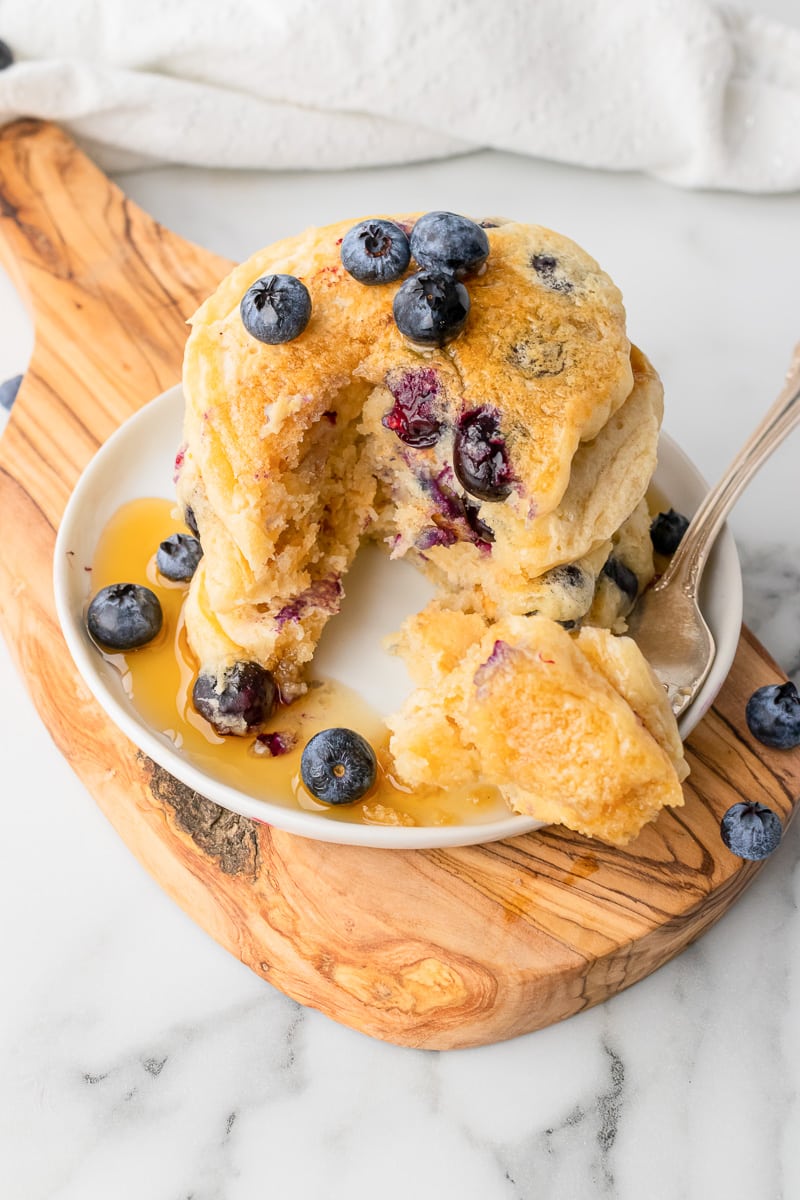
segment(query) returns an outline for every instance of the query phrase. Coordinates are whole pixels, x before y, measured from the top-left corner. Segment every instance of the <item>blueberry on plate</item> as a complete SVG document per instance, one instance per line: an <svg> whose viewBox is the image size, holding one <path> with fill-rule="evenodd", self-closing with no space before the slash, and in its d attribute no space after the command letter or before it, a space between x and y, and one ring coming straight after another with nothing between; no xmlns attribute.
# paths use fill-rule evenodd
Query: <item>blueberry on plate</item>
<svg viewBox="0 0 800 1200"><path fill-rule="evenodd" d="M465 326L470 306L469 296L465 287L449 274L434 270L424 270L412 276L403 283L396 293L393 304L394 319L400 332L412 341L425 346L443 346L459 334Z"/></svg>
<svg viewBox="0 0 800 1200"><path fill-rule="evenodd" d="M740 802L729 808L722 818L720 826L721 836L724 843L731 852L741 858L751 860L759 860L765 858L775 850L780 842L782 834L782 825L777 815L767 807L757 802Z"/></svg>
<svg viewBox="0 0 800 1200"><path fill-rule="evenodd" d="M240 304L240 315L245 328L250 335L262 342L269 344L285 343L299 336L307 326L311 313L311 297L305 285L294 276L282 274L272 274L261 277L247 290Z"/></svg>
<svg viewBox="0 0 800 1200"><path fill-rule="evenodd" d="M468 493L482 501L502 501L511 493L514 478L508 459L506 444L499 427L499 415L495 409L486 406L466 412L461 416L455 436L453 452L453 465L457 478Z"/></svg>
<svg viewBox="0 0 800 1200"><path fill-rule="evenodd" d="M409 241L404 231L394 222L384 219L369 219L356 225L343 237L340 254L342 264L349 274L359 282L370 285L392 282L400 278L408 266L410 259Z"/></svg>
<svg viewBox="0 0 800 1200"><path fill-rule="evenodd" d="M421 267L453 273L460 277L480 267L488 257L490 247L484 228L467 218L447 211L434 211L425 214L414 224L410 241L411 253Z"/></svg>
<svg viewBox="0 0 800 1200"><path fill-rule="evenodd" d="M323 803L337 805L352 803L364 796L376 782L377 762L373 748L363 736L348 728L334 727L320 732L313 736L306 745L301 755L301 779L311 795Z"/></svg>
<svg viewBox="0 0 800 1200"><path fill-rule="evenodd" d="M203 554L201 544L196 537L179 533L175 533L159 544L156 561L159 572L167 579L178 582L191 580Z"/></svg>
<svg viewBox="0 0 800 1200"><path fill-rule="evenodd" d="M650 525L650 536L654 550L661 555L670 556L676 551L689 525L689 519L671 508L666 512L658 513Z"/></svg>
<svg viewBox="0 0 800 1200"><path fill-rule="evenodd" d="M243 736L265 722L271 715L277 702L278 692L272 674L259 664L251 661L238 661L226 669L220 681L211 674L202 671L194 683L192 697L195 708L221 735Z"/></svg>
<svg viewBox="0 0 800 1200"><path fill-rule="evenodd" d="M92 600L87 611L86 624L91 637L104 647L117 651L131 650L147 644L157 636L163 625L163 614L159 600L149 588L131 583L116 583L101 589Z"/></svg>
<svg viewBox="0 0 800 1200"><path fill-rule="evenodd" d="M761 687L752 694L746 705L746 721L753 736L769 747L781 749L790 749L800 745L800 696L795 685L790 681L783 684Z"/></svg>

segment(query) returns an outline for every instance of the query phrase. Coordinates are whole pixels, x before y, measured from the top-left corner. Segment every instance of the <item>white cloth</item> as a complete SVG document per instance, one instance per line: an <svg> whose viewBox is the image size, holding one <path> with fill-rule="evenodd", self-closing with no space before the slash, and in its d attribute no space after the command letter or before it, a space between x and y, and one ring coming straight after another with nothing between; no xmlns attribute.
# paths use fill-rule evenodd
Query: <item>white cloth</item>
<svg viewBox="0 0 800 1200"><path fill-rule="evenodd" d="M593 167L640 170L682 186L774 191L800 188L800 30L705 0L39 0L0 0L0 37L10 45L18 61L0 75L0 122L23 116L47 117L63 124L109 169L163 161L224 167L333 168L405 162L491 147Z"/></svg>

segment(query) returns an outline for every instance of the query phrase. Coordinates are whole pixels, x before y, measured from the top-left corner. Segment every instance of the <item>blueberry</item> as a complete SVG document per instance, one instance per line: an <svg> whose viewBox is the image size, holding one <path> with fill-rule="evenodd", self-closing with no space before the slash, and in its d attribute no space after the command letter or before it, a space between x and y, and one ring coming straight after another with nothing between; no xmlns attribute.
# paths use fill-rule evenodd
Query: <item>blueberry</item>
<svg viewBox="0 0 800 1200"><path fill-rule="evenodd" d="M308 323L311 313L311 300L308 290L300 280L291 275L274 274L261 277L246 292L240 304L241 319L247 332L259 341L269 344L278 344L292 340L301 334Z"/></svg>
<svg viewBox="0 0 800 1200"><path fill-rule="evenodd" d="M352 803L366 794L376 781L377 761L373 748L363 736L347 728L335 727L321 731L311 738L304 748L301 758L301 775L304 785L315 798L324 803L336 805Z"/></svg>
<svg viewBox="0 0 800 1200"><path fill-rule="evenodd" d="M4 70L13 64L14 60L14 55L7 43L1 40L0 41L0 70Z"/></svg>
<svg viewBox="0 0 800 1200"><path fill-rule="evenodd" d="M172 581L189 581L195 573L203 552L199 539L193 536L175 533L159 545L156 559L158 569L163 576Z"/></svg>
<svg viewBox="0 0 800 1200"><path fill-rule="evenodd" d="M361 222L350 229L343 239L340 252L341 260L345 270L359 282L369 285L392 282L400 278L408 266L410 259L409 241L404 231L394 222L384 219L372 219Z"/></svg>
<svg viewBox="0 0 800 1200"><path fill-rule="evenodd" d="M455 436L453 466L458 479L467 492L483 501L501 501L510 494L514 478L508 460L505 440L499 429L499 414L492 408L485 406L462 414Z"/></svg>
<svg viewBox="0 0 800 1200"><path fill-rule="evenodd" d="M266 721L274 710L278 695L272 674L257 663L250 661L238 661L225 670L221 682L209 673L201 673L195 682L192 695L195 708L222 735L245 735Z"/></svg>
<svg viewBox="0 0 800 1200"><path fill-rule="evenodd" d="M602 574L610 579L631 603L636 599L638 592L638 579L635 573L618 558L611 555L602 568Z"/></svg>
<svg viewBox="0 0 800 1200"><path fill-rule="evenodd" d="M552 290L564 293L572 292L573 284L569 279L557 275L558 261L554 256L545 254L534 254L530 260L531 266L536 272L545 286Z"/></svg>
<svg viewBox="0 0 800 1200"><path fill-rule="evenodd" d="M10 411L24 378L21 373L0 384L0 406Z"/></svg>
<svg viewBox="0 0 800 1200"><path fill-rule="evenodd" d="M676 551L689 524L689 519L671 508L666 512L658 513L650 525L650 535L654 550L661 555L670 556Z"/></svg>
<svg viewBox="0 0 800 1200"><path fill-rule="evenodd" d="M149 588L131 583L117 583L101 589L92 600L88 608L86 620L88 630L93 639L105 647L121 651L135 649L153 640L162 629L163 615L159 600Z"/></svg>
<svg viewBox="0 0 800 1200"><path fill-rule="evenodd" d="M482 265L488 257L490 247L485 231L474 222L462 216L449 212L435 211L427 213L416 222L411 234L410 245L412 254L421 267L453 273L460 277Z"/></svg>
<svg viewBox="0 0 800 1200"><path fill-rule="evenodd" d="M458 335L465 326L470 307L470 301L466 288L449 274L432 270L424 270L412 276L402 284L395 296L393 304L394 319L400 332L413 341L428 346L442 346Z"/></svg>
<svg viewBox="0 0 800 1200"><path fill-rule="evenodd" d="M751 733L764 744L772 748L790 749L800 745L800 696L795 685L790 681L783 684L761 687L752 694L746 705L746 720Z"/></svg>
<svg viewBox="0 0 800 1200"><path fill-rule="evenodd" d="M729 808L724 815L720 824L722 841L731 852L741 858L751 860L760 860L771 854L779 845L782 835L782 825L777 815L769 808L759 803L751 802L740 802Z"/></svg>
<svg viewBox="0 0 800 1200"><path fill-rule="evenodd" d="M199 530L193 508L189 506L187 506L184 511L184 521L187 526L196 537L199 537Z"/></svg>
<svg viewBox="0 0 800 1200"><path fill-rule="evenodd" d="M438 390L437 373L432 369L406 372L397 382L388 384L394 399L393 408L382 417L382 424L396 434L403 442L416 448L432 447L439 438L442 424L435 414L434 403Z"/></svg>

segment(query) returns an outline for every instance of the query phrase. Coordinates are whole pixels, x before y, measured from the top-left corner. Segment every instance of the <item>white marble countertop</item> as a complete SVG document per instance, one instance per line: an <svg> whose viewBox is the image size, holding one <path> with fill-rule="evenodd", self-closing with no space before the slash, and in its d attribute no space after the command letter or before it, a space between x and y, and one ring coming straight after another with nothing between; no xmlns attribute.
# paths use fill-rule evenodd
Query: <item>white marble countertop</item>
<svg viewBox="0 0 800 1200"><path fill-rule="evenodd" d="M5 966L0 994L0 1195L11 1200L237 1200L263 1194L287 1200L443 1200L580 1200L591 1195L631 1200L789 1200L800 1195L800 1003L799 826L791 829L750 890L718 925L679 958L627 992L558 1026L489 1048L445 1053L409 1051L370 1040L292 1002L227 955L171 903L125 848L54 748L0 645L0 763L5 813L0 851ZM338 175L229 174L167 168L120 178L128 192L166 224L225 255L238 257L305 224L376 211L445 208L481 214L507 213L561 229L589 248L624 289L630 330L664 375L667 404L666 426L709 478L716 477L777 391L800 327L800 197L689 194L637 177L593 173L489 153L446 162ZM745 563L745 619L789 672L800 669L800 534L797 505L798 436L778 452L740 502L732 523ZM0 277L0 380L25 369L33 334L9 281Z"/></svg>

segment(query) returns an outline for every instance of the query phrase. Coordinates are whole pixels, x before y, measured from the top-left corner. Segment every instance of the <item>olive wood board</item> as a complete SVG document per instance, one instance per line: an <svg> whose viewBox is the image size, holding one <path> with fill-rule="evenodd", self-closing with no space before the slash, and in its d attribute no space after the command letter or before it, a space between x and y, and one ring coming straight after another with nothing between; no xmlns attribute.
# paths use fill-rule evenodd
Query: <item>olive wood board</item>
<svg viewBox="0 0 800 1200"><path fill-rule="evenodd" d="M179 380L187 318L232 265L171 233L134 205L53 125L23 120L0 133L0 257L29 305L35 327L34 353L0 443L0 501L4 540L0 571L0 617L4 633L48 731L127 845L168 894L203 928L250 968L292 997L355 1029L398 1044L440 1049L487 1044L540 1028L604 1000L666 963L721 916L763 866L733 857L719 840L719 817L740 798L763 801L789 821L800 789L800 752L770 751L751 738L744 721L745 700L757 686L786 677L745 629L732 670L715 704L688 740L689 776L685 808L664 812L627 850L614 849L554 827L506 841L458 849L394 852L309 841L228 812L183 786L134 747L101 710L77 675L56 621L51 579L54 537L65 503L81 471L105 438L139 407Z"/></svg>

